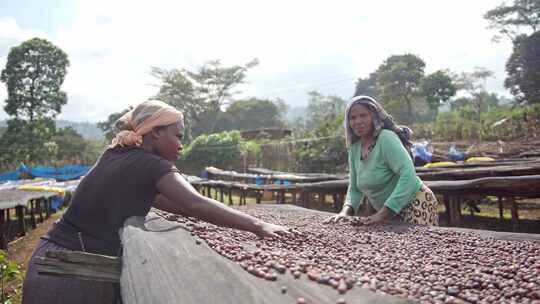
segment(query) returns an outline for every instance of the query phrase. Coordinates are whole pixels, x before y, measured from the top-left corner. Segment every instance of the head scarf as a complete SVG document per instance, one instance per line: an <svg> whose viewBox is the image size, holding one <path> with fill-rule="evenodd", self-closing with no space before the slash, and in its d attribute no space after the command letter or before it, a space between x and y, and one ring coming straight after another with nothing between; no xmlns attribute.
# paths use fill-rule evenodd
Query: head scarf
<svg viewBox="0 0 540 304"><path fill-rule="evenodd" d="M171 106L161 101L155 100L150 100L140 104L135 108L130 110L119 119L116 121L115 126L118 130L121 130L112 141L110 147L121 146L140 146L142 143L142 136L150 132L156 127L169 125L183 121L183 114Z"/></svg>
<svg viewBox="0 0 540 304"><path fill-rule="evenodd" d="M367 96L356 96L351 99L346 108L344 121L344 125L346 137L346 142L348 149L353 144L359 140L359 137L355 135L350 126L349 119L351 108L355 105L364 105L370 112L372 114L374 127L374 132L373 136L376 138L378 136L382 129L387 129L396 133L406 149L410 154L410 148L412 144L410 137L412 133L411 129L406 126L398 126L394 121L391 115L388 114L384 109L374 98Z"/></svg>

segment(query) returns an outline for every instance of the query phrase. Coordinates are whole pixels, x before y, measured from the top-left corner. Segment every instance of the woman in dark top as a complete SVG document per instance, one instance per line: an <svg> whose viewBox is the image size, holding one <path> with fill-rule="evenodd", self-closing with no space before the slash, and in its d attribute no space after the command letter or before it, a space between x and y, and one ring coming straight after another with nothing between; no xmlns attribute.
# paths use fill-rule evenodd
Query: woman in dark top
<svg viewBox="0 0 540 304"><path fill-rule="evenodd" d="M152 207L177 214L193 216L215 224L250 231L261 237L277 236L289 233L285 227L264 222L199 194L180 174L174 164L180 150L184 127L182 113L161 101L146 101L120 118L116 125L121 131L87 175L83 178L73 196L70 206L62 218L48 234L44 236L34 252L29 264L23 288L23 304L50 303L114 303L118 297L118 286L107 283L67 279L37 274L34 264L34 256L44 256L46 250L70 250L109 255L119 255L121 246L118 231L129 216L145 216Z"/></svg>

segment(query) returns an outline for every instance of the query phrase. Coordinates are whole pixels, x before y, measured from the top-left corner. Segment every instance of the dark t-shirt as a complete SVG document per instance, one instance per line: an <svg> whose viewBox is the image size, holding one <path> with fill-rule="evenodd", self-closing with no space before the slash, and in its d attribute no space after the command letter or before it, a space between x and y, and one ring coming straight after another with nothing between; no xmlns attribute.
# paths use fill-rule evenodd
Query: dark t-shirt
<svg viewBox="0 0 540 304"><path fill-rule="evenodd" d="M175 166L163 158L137 147L117 147L106 150L88 174L83 178L73 196L69 207L63 217L49 233L46 238L72 250L83 250L94 253L116 255L120 247L119 230L127 218L131 216L145 216L150 210L153 200L158 193L156 185L159 179L168 173L178 171Z"/></svg>

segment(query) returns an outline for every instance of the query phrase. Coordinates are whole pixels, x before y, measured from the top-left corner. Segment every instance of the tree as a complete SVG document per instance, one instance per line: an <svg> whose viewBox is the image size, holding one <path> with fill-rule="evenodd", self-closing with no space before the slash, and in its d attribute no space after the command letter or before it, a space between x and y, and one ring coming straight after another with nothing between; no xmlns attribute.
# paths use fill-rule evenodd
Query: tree
<svg viewBox="0 0 540 304"><path fill-rule="evenodd" d="M370 73L369 77L365 78L359 78L356 83L355 90L355 96L364 95L369 96L375 98L377 98L377 75L374 71L373 73Z"/></svg>
<svg viewBox="0 0 540 304"><path fill-rule="evenodd" d="M421 88L422 92L425 97L428 104L433 111L438 111L439 107L448 102L456 93L457 89L453 82L451 77L449 76L449 72L440 70L433 73L425 77L424 78L421 83Z"/></svg>
<svg viewBox="0 0 540 304"><path fill-rule="evenodd" d="M57 145L50 139L55 133L54 117L61 112L61 107L67 103L67 95L60 90L66 74L69 63L67 56L63 51L46 40L37 38L33 38L10 50L6 66L0 74L0 80L7 84L8 96L4 110L13 118L7 121L8 126L0 141L0 146L9 147L3 158L7 161L13 162L19 160L30 162L37 162L47 160L56 153Z"/></svg>
<svg viewBox="0 0 540 304"><path fill-rule="evenodd" d="M324 96L319 93L314 91L308 93L309 96L307 109L306 114L306 128L309 130L313 130L318 128L323 124L328 121L334 121L338 117L343 116L345 105L346 107L346 101L341 98L337 96Z"/></svg>
<svg viewBox="0 0 540 304"><path fill-rule="evenodd" d="M508 88L518 101L529 103L540 103L540 31L528 36L521 36L514 41L513 53L506 63L507 78L505 80L505 87Z"/></svg>
<svg viewBox="0 0 540 304"><path fill-rule="evenodd" d="M35 120L50 117L54 118L61 111L61 107L67 103L67 96L60 88L64 80L69 64L67 56L63 51L46 40L38 38L33 38L10 50L5 69L1 72L0 80L7 84L8 96L5 108L6 113L17 118L26 119L31 122Z"/></svg>
<svg viewBox="0 0 540 304"><path fill-rule="evenodd" d="M282 105L269 100L253 98L238 100L233 102L226 110L224 116L228 118L230 125L227 130L235 129L244 130L257 129L271 127L283 127L284 123L282 119ZM226 130L225 128L221 130Z"/></svg>
<svg viewBox="0 0 540 304"><path fill-rule="evenodd" d="M412 123L414 119L413 110L413 103L418 95L420 90L420 84L424 74L425 62L417 56L412 54L406 54L404 55L393 55L386 59L376 72L377 76L377 87L379 90L379 98L385 103L390 103L394 102L398 105L405 103L406 109L406 114L403 121L408 124Z"/></svg>
<svg viewBox="0 0 540 304"><path fill-rule="evenodd" d="M496 41L500 40L501 36L505 36L514 41L525 32L521 31L523 27L530 29L534 34L540 27L540 0L514 0L510 6L504 3L489 11L483 17L489 21L489 28L497 30L500 35L495 36L494 39Z"/></svg>
<svg viewBox="0 0 540 304"><path fill-rule="evenodd" d="M110 142L114 138L117 131L115 126L115 122L126 113L130 110L126 109L120 112L109 114L107 121L98 122L97 124L98 128L99 128L105 132L105 136L106 140Z"/></svg>
<svg viewBox="0 0 540 304"><path fill-rule="evenodd" d="M1 154L2 162L13 163L17 161L30 162L42 162L47 161L54 157L57 151L57 146L51 139L55 132L55 124L53 120L48 118L32 121L28 121L16 118L7 121L7 127L5 132L0 139L0 147L9 149Z"/></svg>
<svg viewBox="0 0 540 304"><path fill-rule="evenodd" d="M227 67L223 67L219 60L207 62L196 71L190 71L186 69L177 69L167 70L154 67L151 74L159 80L159 93L154 97L174 106L183 112L186 118L186 131L188 139L193 138L204 133L211 133L215 131L217 122L221 119L219 116L223 114L222 108L233 101L235 96L240 91L234 91L235 87L245 82L246 72L258 64L258 60L255 59L242 66L238 65Z"/></svg>
<svg viewBox="0 0 540 304"><path fill-rule="evenodd" d="M57 159L59 160L80 161L83 157L83 152L85 151L87 143L84 139L76 130L71 127L67 127L58 129L52 139L57 145Z"/></svg>
<svg viewBox="0 0 540 304"><path fill-rule="evenodd" d="M462 106L462 110L465 111L474 113L474 121L479 124L479 135L481 141L482 135L481 131L483 127L483 123L481 114L490 108L490 102L493 103L491 99L492 96L486 91L485 86L486 79L493 77L493 72L481 67L477 67L474 72L468 73L464 72L455 77L455 83L457 88L467 93L469 98L465 99L461 99L461 101L469 101L470 103Z"/></svg>

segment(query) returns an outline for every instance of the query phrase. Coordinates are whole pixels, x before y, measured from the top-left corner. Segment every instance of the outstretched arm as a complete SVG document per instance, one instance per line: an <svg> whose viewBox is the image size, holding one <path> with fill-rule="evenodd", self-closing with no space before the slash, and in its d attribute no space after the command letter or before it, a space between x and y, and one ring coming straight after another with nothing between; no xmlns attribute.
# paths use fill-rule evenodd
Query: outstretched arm
<svg viewBox="0 0 540 304"><path fill-rule="evenodd" d="M178 173L169 173L162 177L157 184L158 190L166 199L158 199L154 204L155 207L172 213L193 216L214 224L243 230L251 232L263 237L279 236L277 235L287 233L287 228L281 226L268 223L246 214L228 207L219 202L201 195Z"/></svg>

